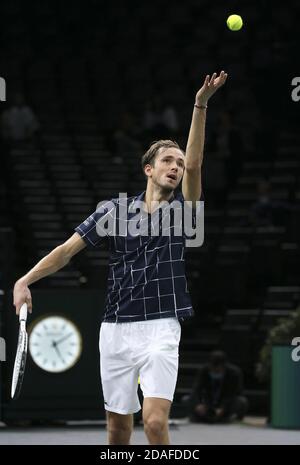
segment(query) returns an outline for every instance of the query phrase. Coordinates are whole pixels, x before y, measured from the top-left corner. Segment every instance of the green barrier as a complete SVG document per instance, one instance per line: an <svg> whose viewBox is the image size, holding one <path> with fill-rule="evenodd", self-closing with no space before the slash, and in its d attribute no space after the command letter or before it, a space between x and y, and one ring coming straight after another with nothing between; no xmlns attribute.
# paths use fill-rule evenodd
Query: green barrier
<svg viewBox="0 0 300 465"><path fill-rule="evenodd" d="M295 347L291 345L279 345L272 348L272 366L271 421L271 425L276 428L289 428L300 429L300 361L293 361L292 357L292 353Z"/></svg>

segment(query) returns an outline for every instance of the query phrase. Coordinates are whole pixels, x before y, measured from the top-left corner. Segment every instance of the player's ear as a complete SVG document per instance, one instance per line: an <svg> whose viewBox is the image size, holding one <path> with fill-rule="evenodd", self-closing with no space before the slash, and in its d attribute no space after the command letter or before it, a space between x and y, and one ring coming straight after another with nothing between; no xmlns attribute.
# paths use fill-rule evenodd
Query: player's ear
<svg viewBox="0 0 300 465"><path fill-rule="evenodd" d="M144 168L144 172L147 177L149 177L151 175L151 171L152 167L150 164L146 164Z"/></svg>

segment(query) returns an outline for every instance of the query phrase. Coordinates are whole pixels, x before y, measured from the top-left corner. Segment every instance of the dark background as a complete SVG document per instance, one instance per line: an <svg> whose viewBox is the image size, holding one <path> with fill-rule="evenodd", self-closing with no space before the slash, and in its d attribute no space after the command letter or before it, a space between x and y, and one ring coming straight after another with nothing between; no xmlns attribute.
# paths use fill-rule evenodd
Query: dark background
<svg viewBox="0 0 300 465"><path fill-rule="evenodd" d="M267 1L224 2L203 0L180 2L151 1L107 2L92 0L70 2L14 0L1 5L0 58L0 74L7 82L7 102L0 102L1 130L0 205L1 249L0 286L4 291L1 303L1 334L9 341L17 326L6 316L12 309L12 289L14 282L51 250L72 235L75 227L94 211L98 202L124 192L132 195L145 189L145 181L140 166L140 158L153 140L167 138L177 140L185 150L195 95L206 75L224 69L229 76L226 84L208 103L203 180L205 199L205 241L203 247L187 251L187 274L196 317L184 325L181 346L181 363L174 405L180 406L182 396L190 392L196 368L205 360L210 349L221 348L244 370L246 391L252 413L268 413L269 384L258 381L255 371L259 353L269 330L281 316L286 316L299 305L299 231L300 170L298 120L300 104L291 100L291 80L299 74L299 39L297 35L300 6L295 0L276 5ZM32 290L42 290L105 289L108 251L102 248L83 251L63 270L33 285ZM38 130L25 140L14 140L6 136L3 126L4 113L12 107L15 92L22 93L38 122ZM160 113L169 108L178 122L173 126L167 121L148 127L149 108ZM226 26L226 19L231 12L243 16L244 26L239 32L230 32ZM8 385L12 360L8 359L3 385ZM268 195L268 208L261 205L262 188ZM4 410L9 411L9 404L4 400ZM85 318L93 318L86 308Z"/></svg>

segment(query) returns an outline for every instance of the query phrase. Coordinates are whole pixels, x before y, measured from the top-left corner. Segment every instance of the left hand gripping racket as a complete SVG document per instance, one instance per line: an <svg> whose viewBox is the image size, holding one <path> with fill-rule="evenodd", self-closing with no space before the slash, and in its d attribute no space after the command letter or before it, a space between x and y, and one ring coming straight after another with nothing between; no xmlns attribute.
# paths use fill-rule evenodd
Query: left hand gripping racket
<svg viewBox="0 0 300 465"><path fill-rule="evenodd" d="M25 369L27 354L28 338L26 330L27 310L27 304L25 303L20 307L19 320L19 333L17 349L14 366L13 373L11 391L11 399L18 399L21 390Z"/></svg>

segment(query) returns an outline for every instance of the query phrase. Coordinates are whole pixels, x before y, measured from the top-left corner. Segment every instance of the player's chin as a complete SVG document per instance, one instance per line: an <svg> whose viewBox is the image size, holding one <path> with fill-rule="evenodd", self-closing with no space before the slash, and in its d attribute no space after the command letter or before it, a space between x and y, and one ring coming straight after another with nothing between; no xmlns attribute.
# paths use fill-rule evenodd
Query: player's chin
<svg viewBox="0 0 300 465"><path fill-rule="evenodd" d="M176 184L175 183L171 183L167 182L165 184L164 182L161 186L165 192L171 193L176 188Z"/></svg>
<svg viewBox="0 0 300 465"><path fill-rule="evenodd" d="M164 182L164 188L169 190L172 191L178 186L179 182L176 180L170 179L166 178L168 179Z"/></svg>

